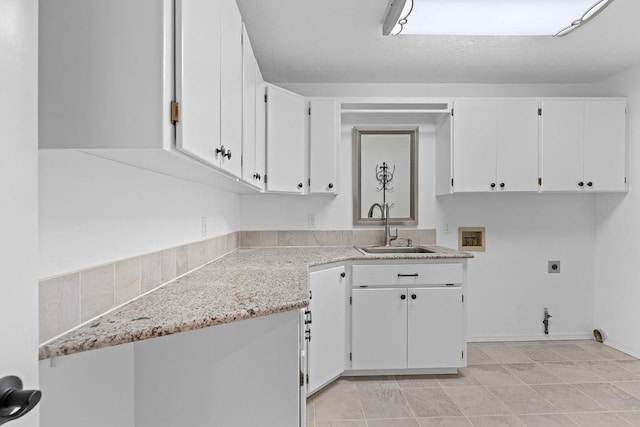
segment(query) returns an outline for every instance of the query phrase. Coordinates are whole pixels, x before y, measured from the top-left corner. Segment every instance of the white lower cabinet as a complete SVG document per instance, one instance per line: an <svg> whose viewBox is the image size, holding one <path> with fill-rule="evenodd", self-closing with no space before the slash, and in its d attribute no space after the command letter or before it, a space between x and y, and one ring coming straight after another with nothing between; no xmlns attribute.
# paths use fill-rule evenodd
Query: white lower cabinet
<svg viewBox="0 0 640 427"><path fill-rule="evenodd" d="M455 373L457 368L466 367L466 320L464 296L464 284L466 276L466 259L456 260L432 260L425 262L396 262L351 264L312 271L309 278L310 303L305 316L304 334L306 341L306 391L309 396L342 375L353 376L368 375L436 373Z"/></svg>
<svg viewBox="0 0 640 427"><path fill-rule="evenodd" d="M458 287L439 287L437 288L420 288L408 289L408 311L407 322L408 326L407 339L407 368L442 368L461 367L465 366L464 359L465 339L463 301L462 289Z"/></svg>
<svg viewBox="0 0 640 427"><path fill-rule="evenodd" d="M359 371L392 371L400 373L405 369L418 370L443 370L450 371L466 366L466 333L463 289L466 272L466 261L460 262L438 262L353 265L352 270L351 336L351 372L357 375Z"/></svg>
<svg viewBox="0 0 640 427"><path fill-rule="evenodd" d="M365 370L442 368L464 367L464 343L462 288L458 287L440 288L405 288L353 289L352 297L352 370Z"/></svg>
<svg viewBox="0 0 640 427"><path fill-rule="evenodd" d="M300 353L300 316L297 310L285 312L182 333L65 356L40 361L40 386L46 397L40 404L41 425L51 427L183 427L217 426L231 427L262 426L303 426L305 406L301 404L298 358Z"/></svg>
<svg viewBox="0 0 640 427"><path fill-rule="evenodd" d="M308 373L307 392L312 393L342 374L344 367L346 320L346 275L344 265L322 271L312 272L309 280L311 296L306 318L307 352Z"/></svg>
<svg viewBox="0 0 640 427"><path fill-rule="evenodd" d="M352 294L352 347L351 351L352 363L352 369L398 369L407 367L407 290L399 288L383 288L381 289L353 289Z"/></svg>

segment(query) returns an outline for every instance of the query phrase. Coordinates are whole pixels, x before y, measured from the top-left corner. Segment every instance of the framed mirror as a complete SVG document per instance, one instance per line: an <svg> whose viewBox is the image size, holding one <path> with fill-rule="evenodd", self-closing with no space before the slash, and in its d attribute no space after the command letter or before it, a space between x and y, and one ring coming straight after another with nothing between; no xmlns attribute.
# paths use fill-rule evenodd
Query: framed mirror
<svg viewBox="0 0 640 427"><path fill-rule="evenodd" d="M389 203L389 222L395 225L418 225L418 128L380 129L355 127L353 133L354 142L353 163L353 187L354 225L381 224L384 205Z"/></svg>

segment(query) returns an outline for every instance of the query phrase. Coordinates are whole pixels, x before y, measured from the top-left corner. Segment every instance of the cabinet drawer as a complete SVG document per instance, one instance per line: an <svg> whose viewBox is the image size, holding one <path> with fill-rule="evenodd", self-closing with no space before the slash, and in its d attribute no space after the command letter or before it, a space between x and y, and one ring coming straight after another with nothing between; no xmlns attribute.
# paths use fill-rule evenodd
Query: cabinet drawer
<svg viewBox="0 0 640 427"><path fill-rule="evenodd" d="M426 285L461 284L463 274L462 269L462 265L458 263L450 264L405 264L383 265L356 265L352 267L352 283L354 287L382 285L386 286L393 285L405 286Z"/></svg>

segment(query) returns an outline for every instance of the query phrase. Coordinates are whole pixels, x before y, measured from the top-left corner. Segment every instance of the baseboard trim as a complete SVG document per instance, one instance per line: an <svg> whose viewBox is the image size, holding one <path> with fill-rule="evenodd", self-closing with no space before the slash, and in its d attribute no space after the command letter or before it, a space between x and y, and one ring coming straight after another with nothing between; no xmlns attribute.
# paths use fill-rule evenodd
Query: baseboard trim
<svg viewBox="0 0 640 427"><path fill-rule="evenodd" d="M640 359L640 350L611 340L607 338L604 342L604 344L616 349L636 358Z"/></svg>
<svg viewBox="0 0 640 427"><path fill-rule="evenodd" d="M514 341L546 341L569 340L577 340L592 339L592 335L589 333L584 333L582 334L560 334L546 335L542 334L538 335L522 335L500 336L480 336L468 337L467 342L491 342Z"/></svg>

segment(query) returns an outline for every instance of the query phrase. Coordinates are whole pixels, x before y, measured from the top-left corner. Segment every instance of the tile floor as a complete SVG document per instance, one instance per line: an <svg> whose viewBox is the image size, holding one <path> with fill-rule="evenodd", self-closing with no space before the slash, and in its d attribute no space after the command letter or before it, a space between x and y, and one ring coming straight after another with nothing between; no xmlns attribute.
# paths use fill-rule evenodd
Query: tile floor
<svg viewBox="0 0 640 427"><path fill-rule="evenodd" d="M307 427L339 427L492 426L640 426L640 361L626 354L594 341L579 341L470 343L468 347L468 368L459 370L459 375L436 375L341 378L307 400Z"/></svg>

